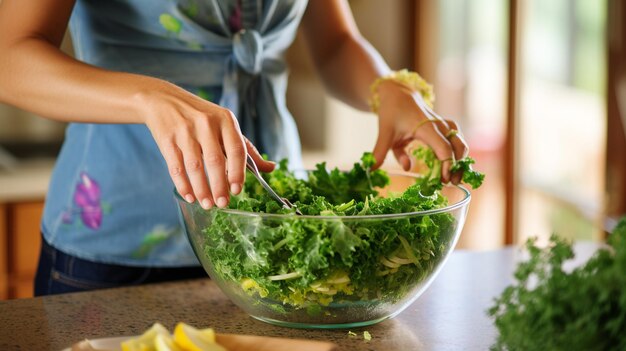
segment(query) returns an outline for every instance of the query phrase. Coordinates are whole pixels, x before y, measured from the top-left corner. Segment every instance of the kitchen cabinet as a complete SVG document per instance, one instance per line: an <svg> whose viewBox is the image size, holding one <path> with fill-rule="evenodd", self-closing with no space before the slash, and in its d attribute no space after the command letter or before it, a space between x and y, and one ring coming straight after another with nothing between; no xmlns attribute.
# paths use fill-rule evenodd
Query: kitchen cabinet
<svg viewBox="0 0 626 351"><path fill-rule="evenodd" d="M40 235L40 223L43 210L43 205L54 163L53 159L39 159L30 161L21 161L10 169L0 169L0 300L28 297L32 297L33 289L33 281L38 261L41 240Z"/></svg>
<svg viewBox="0 0 626 351"><path fill-rule="evenodd" d="M33 297L33 282L38 263L39 253L41 245L40 224L41 218L43 211L43 201L30 202L14 204L10 206L10 218L12 238L10 241L9 251L10 249L9 274L10 283L9 290L13 298Z"/></svg>
<svg viewBox="0 0 626 351"><path fill-rule="evenodd" d="M40 221L43 210L43 201L36 200L25 202L6 203L0 205L0 249L2 260L0 264L0 299L33 297L33 281L37 266L41 242L40 233Z"/></svg>
<svg viewBox="0 0 626 351"><path fill-rule="evenodd" d="M0 204L0 300L8 299L8 264L7 245L8 239L7 230L6 209L6 205Z"/></svg>

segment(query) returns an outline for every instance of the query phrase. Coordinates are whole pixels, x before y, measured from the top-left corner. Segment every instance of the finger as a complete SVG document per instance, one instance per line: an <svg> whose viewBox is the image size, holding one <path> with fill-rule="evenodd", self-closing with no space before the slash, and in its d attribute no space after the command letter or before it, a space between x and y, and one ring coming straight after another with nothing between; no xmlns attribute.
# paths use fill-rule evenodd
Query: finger
<svg viewBox="0 0 626 351"><path fill-rule="evenodd" d="M195 199L192 188L185 171L183 158L180 149L176 146L174 142L167 142L166 145L160 146L159 147L167 165L169 174L178 193L189 203L193 203Z"/></svg>
<svg viewBox="0 0 626 351"><path fill-rule="evenodd" d="M218 207L223 208L227 206L229 201L228 186L226 171L226 160L223 149L221 144L222 140L218 135L213 134L212 136L210 133L208 138L203 138L202 147L203 158L207 173L211 191L213 195L214 202Z"/></svg>
<svg viewBox="0 0 626 351"><path fill-rule="evenodd" d="M449 167L452 167L454 161L461 158L462 154L462 149L457 153L458 147L458 140L454 140L456 135L460 132L455 128L456 124L454 121L446 119L445 120L440 118L436 123L438 129L441 134L447 139L451 146L453 155L452 159L449 163ZM454 184L458 184L461 180L462 176L462 172L456 172L454 173L450 172L450 181Z"/></svg>
<svg viewBox="0 0 626 351"><path fill-rule="evenodd" d="M208 209L212 207L214 203L212 199L211 192L208 186L205 171L203 165L203 157L200 145L193 139L189 137L185 137L179 144L182 152L184 163L186 173L196 198L204 209Z"/></svg>
<svg viewBox="0 0 626 351"><path fill-rule="evenodd" d="M383 164L385 159L388 152L391 147L393 139L393 132L392 128L386 128L383 126L379 125L378 137L373 151L373 155L376 161L376 163L372 169L378 169Z"/></svg>
<svg viewBox="0 0 626 351"><path fill-rule="evenodd" d="M454 155L451 144L440 131L437 123L429 123L420 128L416 132L416 136L427 144L434 152L437 158L442 162L441 173L441 179L443 183L448 183L450 180L450 169Z"/></svg>
<svg viewBox="0 0 626 351"><path fill-rule="evenodd" d="M469 152L469 148L464 138L460 128L456 122L452 120L446 120L447 124L451 130L456 130L457 132L450 135L448 139L451 143L454 151L455 157L458 161L458 159L466 158Z"/></svg>
<svg viewBox="0 0 626 351"><path fill-rule="evenodd" d="M447 138L451 144L455 155L455 159L459 160L467 156L469 151L469 147L464 139L459 127L455 121L449 120L445 120L450 128L450 129L447 133ZM454 184L458 184L462 181L463 172L458 170L451 175L451 182Z"/></svg>
<svg viewBox="0 0 626 351"><path fill-rule="evenodd" d="M222 128L222 135L224 142L224 149L226 157L227 176L229 184L229 189L232 194L239 194L243 185L245 174L245 169L246 147L237 122L233 115L230 119L225 122Z"/></svg>
<svg viewBox="0 0 626 351"><path fill-rule="evenodd" d="M258 150L248 139L244 137L248 154L252 157L259 171L264 172L270 172L274 170L276 163L272 161L266 160L264 159Z"/></svg>
<svg viewBox="0 0 626 351"><path fill-rule="evenodd" d="M450 130L451 129L446 120L440 119L439 119L434 122L436 125L441 134L445 137L446 135Z"/></svg>
<svg viewBox="0 0 626 351"><path fill-rule="evenodd" d="M400 146L392 148L392 150L396 159L403 169L403 170L408 171L411 169L411 159L408 154L405 145L401 146Z"/></svg>

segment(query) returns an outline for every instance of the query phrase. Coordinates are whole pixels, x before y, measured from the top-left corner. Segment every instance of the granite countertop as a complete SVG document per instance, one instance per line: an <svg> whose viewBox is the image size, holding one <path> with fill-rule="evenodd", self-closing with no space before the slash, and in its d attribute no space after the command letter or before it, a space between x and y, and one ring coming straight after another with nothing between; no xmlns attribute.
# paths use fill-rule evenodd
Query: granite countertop
<svg viewBox="0 0 626 351"><path fill-rule="evenodd" d="M19 300L0 301L0 350L51 350L58 351L85 338L91 339L127 335L137 335L158 321L171 330L181 320L197 327L213 327L218 332L330 341L336 343L340 350L487 350L496 338L496 330L485 312L494 299L512 280L512 272L522 255L517 249L507 248L495 251L481 252L455 251L430 288L414 303L396 317L372 326L352 329L359 337L348 337L348 330L303 330L275 326L253 319L228 300L212 281L205 279L121 288ZM597 248L596 243L577 244L577 264L587 259ZM365 341L361 335L365 329L371 333L372 341Z"/></svg>

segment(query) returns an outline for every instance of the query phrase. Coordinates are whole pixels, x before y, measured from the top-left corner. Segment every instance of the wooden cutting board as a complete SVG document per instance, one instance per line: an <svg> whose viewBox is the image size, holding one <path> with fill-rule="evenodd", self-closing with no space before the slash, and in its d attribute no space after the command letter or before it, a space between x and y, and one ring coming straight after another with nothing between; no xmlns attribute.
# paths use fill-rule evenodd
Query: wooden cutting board
<svg viewBox="0 0 626 351"><path fill-rule="evenodd" d="M332 351L337 350L337 346L333 343L300 339L294 339L267 337L248 335L226 334L217 334L216 341L221 345L231 351L316 351Z"/></svg>
<svg viewBox="0 0 626 351"><path fill-rule="evenodd" d="M294 339L232 334L218 334L216 336L216 342L230 351L291 351L295 350L300 351L337 351L338 348L336 344L328 342L299 339ZM73 345L69 348L64 349L63 351L121 351L120 343L131 337L114 337L110 338L87 340L82 341Z"/></svg>

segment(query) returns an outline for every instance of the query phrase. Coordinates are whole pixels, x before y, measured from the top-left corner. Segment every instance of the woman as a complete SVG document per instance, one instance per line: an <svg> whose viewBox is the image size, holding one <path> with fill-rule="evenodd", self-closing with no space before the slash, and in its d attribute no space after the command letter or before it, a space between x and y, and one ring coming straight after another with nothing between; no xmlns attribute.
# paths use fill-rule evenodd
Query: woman
<svg viewBox="0 0 626 351"><path fill-rule="evenodd" d="M228 206L229 194L239 194L243 185L246 153L250 154L262 171L272 171L274 163L262 159L254 144L271 159L289 158L293 168L300 164L300 148L296 127L285 106L286 72L283 54L292 41L300 21L316 67L327 89L346 103L367 111L371 84L376 81L375 97L379 121L379 134L373 153L380 166L390 148L405 170L411 166L404 146L418 138L431 146L442 163L442 181L458 183L461 174L450 175L451 160L464 156L468 149L454 122L438 119L426 105L422 96L395 77L378 53L360 36L346 1L329 0L271 0L155 0L43 0L35 1L5 0L0 3L0 100L52 119L71 122L50 184L41 229L44 238L35 287L37 295L58 293L199 276L204 276L178 223L171 185L189 202L197 201L205 208ZM69 22L77 58L66 57L58 48Z"/></svg>

